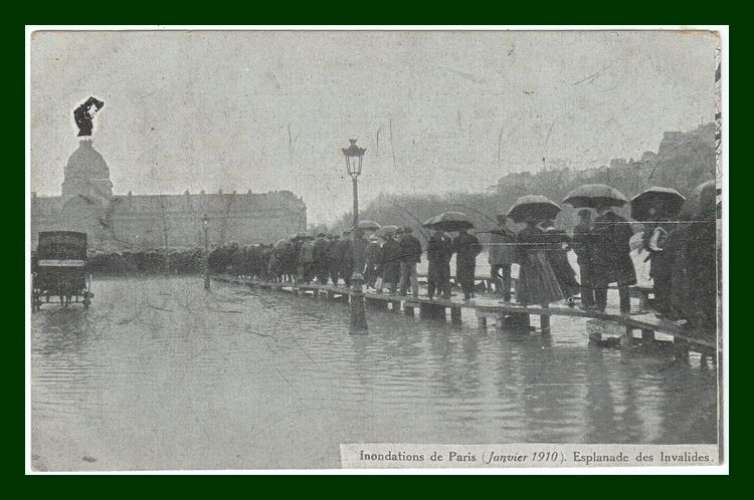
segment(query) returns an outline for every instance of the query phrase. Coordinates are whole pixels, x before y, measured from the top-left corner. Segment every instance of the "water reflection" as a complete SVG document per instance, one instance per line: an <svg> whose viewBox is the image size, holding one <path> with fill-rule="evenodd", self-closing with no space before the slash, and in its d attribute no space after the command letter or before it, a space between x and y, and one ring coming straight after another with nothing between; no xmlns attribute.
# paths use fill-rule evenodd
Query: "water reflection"
<svg viewBox="0 0 754 500"><path fill-rule="evenodd" d="M348 309L341 303L217 284L209 295L203 291L200 278L97 280L96 301L91 310L48 308L32 316L32 446L36 467L58 469L101 468L338 467L338 445L343 442L505 443L510 442L652 442L656 443L715 442L716 392L714 370L677 365L663 355L622 354L614 350L588 347L582 320L554 317L551 336L510 331L482 332L471 325L458 326L385 312L369 311L369 336L348 335Z"/></svg>

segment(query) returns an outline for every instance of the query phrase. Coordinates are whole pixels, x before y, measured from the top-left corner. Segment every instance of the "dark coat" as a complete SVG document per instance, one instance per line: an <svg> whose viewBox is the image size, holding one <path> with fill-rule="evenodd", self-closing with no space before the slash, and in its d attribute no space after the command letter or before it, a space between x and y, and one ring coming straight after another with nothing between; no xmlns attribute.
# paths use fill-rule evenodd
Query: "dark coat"
<svg viewBox="0 0 754 500"><path fill-rule="evenodd" d="M380 267L380 275L382 276L385 283L397 283L399 279L400 271L401 249L400 244L392 238L386 240L382 248L382 259Z"/></svg>
<svg viewBox="0 0 754 500"><path fill-rule="evenodd" d="M574 229L574 235L570 245L576 254L578 263L581 266L590 265L592 261L593 250L595 244L594 237L591 226L589 224L579 223Z"/></svg>
<svg viewBox="0 0 754 500"><path fill-rule="evenodd" d="M417 238L410 234L406 234L400 239L401 255L401 261L405 263L419 263L421 259L422 249L421 244Z"/></svg>
<svg viewBox="0 0 754 500"><path fill-rule="evenodd" d="M636 275L630 253L630 240L633 235L631 228L626 219L610 211L594 219L594 252L592 258L593 283L595 287L605 287L616 281L620 286L636 285Z"/></svg>
<svg viewBox="0 0 754 500"><path fill-rule="evenodd" d="M689 302L695 314L689 319L692 325L714 335L717 324L717 251L716 245L717 237L715 220L697 221L688 228L688 235L686 257L689 276L693 277L694 285L689 290Z"/></svg>
<svg viewBox="0 0 754 500"><path fill-rule="evenodd" d="M449 261L453 253L452 240L451 240L440 233L434 233L428 241L427 252L427 258L430 263L444 263Z"/></svg>
<svg viewBox="0 0 754 500"><path fill-rule="evenodd" d="M489 265L511 265L514 261L514 254L516 235L511 231L503 227L490 232L488 259Z"/></svg>
<svg viewBox="0 0 754 500"><path fill-rule="evenodd" d="M352 241L349 239L342 239L338 241L336 248L336 252L338 259L340 269L342 273L346 273L349 277L353 269L353 260Z"/></svg>
<svg viewBox="0 0 754 500"><path fill-rule="evenodd" d="M378 241L369 241L366 247L365 255L364 278L369 285L374 285L375 281L378 276L378 273L382 257L382 247Z"/></svg>
<svg viewBox="0 0 754 500"><path fill-rule="evenodd" d="M328 255L329 241L324 238L320 237L315 240L314 245L314 260L321 269L326 269L328 261Z"/></svg>
<svg viewBox="0 0 754 500"><path fill-rule="evenodd" d="M366 266L378 266L381 260L382 250L380 243L377 241L370 241L367 246L366 251Z"/></svg>
<svg viewBox="0 0 754 500"><path fill-rule="evenodd" d="M428 271L428 278L435 283L440 284L445 283L449 278L449 268L448 264L453 252L452 241L440 233L435 233L429 238L427 247Z"/></svg>
<svg viewBox="0 0 754 500"><path fill-rule="evenodd" d="M473 286L475 275L475 270L476 258L482 249L480 242L475 236L465 232L461 232L453 241L453 250L457 253L456 262L456 279L458 283Z"/></svg>

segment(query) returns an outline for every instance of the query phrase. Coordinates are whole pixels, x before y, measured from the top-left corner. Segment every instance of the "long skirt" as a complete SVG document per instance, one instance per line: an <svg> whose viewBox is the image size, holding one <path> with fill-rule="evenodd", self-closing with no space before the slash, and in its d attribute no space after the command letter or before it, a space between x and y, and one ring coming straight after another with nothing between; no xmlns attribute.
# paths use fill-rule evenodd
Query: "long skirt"
<svg viewBox="0 0 754 500"><path fill-rule="evenodd" d="M548 260L560 286L563 293L567 296L573 296L579 293L580 286L575 277L575 273L568 260L566 252L562 251L551 251L548 255Z"/></svg>
<svg viewBox="0 0 754 500"><path fill-rule="evenodd" d="M560 287L556 276L548 261L544 251L537 251L528 253L525 263L520 264L519 274L519 278L516 283L516 293L517 301L522 304L530 304L543 305L564 299L564 295Z"/></svg>
<svg viewBox="0 0 754 500"><path fill-rule="evenodd" d="M400 277L400 263L397 261L392 261L384 264L382 272L383 282L386 283L391 283L397 285L399 281Z"/></svg>

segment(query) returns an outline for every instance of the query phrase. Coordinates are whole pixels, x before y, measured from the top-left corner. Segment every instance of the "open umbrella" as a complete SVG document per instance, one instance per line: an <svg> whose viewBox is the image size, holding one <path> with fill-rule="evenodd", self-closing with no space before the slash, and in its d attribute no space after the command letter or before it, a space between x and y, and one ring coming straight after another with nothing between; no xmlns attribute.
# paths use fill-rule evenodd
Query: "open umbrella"
<svg viewBox="0 0 754 500"><path fill-rule="evenodd" d="M279 240L275 242L274 247L276 249L282 249L287 247L290 245L290 241L286 239L279 239Z"/></svg>
<svg viewBox="0 0 754 500"><path fill-rule="evenodd" d="M616 189L604 184L585 184L573 190L563 199L563 203L567 203L571 205L575 208L595 208L600 205L615 206L622 206L629 201L621 192Z"/></svg>
<svg viewBox="0 0 754 500"><path fill-rule="evenodd" d="M423 223L422 226L426 228L432 228L435 223L439 221L439 216L432 216Z"/></svg>
<svg viewBox="0 0 754 500"><path fill-rule="evenodd" d="M377 231L374 234L379 237L384 238L389 235L393 235L397 230L398 232L399 227L395 225L384 225Z"/></svg>
<svg viewBox="0 0 754 500"><path fill-rule="evenodd" d="M631 217L636 220L643 221L651 220L650 209L655 208L659 214L672 217L678 214L685 199L677 190L670 188L652 186L631 199Z"/></svg>
<svg viewBox="0 0 754 500"><path fill-rule="evenodd" d="M691 192L688 198L684 203L679 214L680 219L688 221L712 220L716 219L717 209L716 197L719 190L716 188L714 180L710 180L699 185Z"/></svg>
<svg viewBox="0 0 754 500"><path fill-rule="evenodd" d="M314 239L314 237L309 235L304 232L299 232L291 236L290 240L292 241L305 240L309 240Z"/></svg>
<svg viewBox="0 0 754 500"><path fill-rule="evenodd" d="M364 231L376 231L380 229L381 228L380 224L370 220L363 220L358 222L358 228L363 230Z"/></svg>
<svg viewBox="0 0 754 500"><path fill-rule="evenodd" d="M518 223L525 221L530 218L537 220L543 220L554 219L561 210L557 204L542 195L527 195L517 199L506 215Z"/></svg>
<svg viewBox="0 0 754 500"><path fill-rule="evenodd" d="M423 226L433 229L442 231L451 232L469 229L475 227L467 215L461 212L448 211L431 218L424 222Z"/></svg>

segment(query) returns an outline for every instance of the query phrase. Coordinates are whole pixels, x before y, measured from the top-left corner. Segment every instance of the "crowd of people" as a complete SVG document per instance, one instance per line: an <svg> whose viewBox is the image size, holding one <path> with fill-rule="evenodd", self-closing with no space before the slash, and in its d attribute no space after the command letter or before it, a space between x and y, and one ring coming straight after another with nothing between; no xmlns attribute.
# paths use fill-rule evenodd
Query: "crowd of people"
<svg viewBox="0 0 754 500"><path fill-rule="evenodd" d="M269 245L240 246L234 242L214 249L209 256L209 267L212 272L221 273L227 272L254 277L275 282L293 282L341 285L350 286L354 272L359 272L367 289L382 293L419 296L418 267L425 249L409 225L396 230L369 234L360 228L344 232L339 236L318 233L316 237L301 235ZM430 297L439 296L450 298L450 263L452 256L456 254L456 282L461 286L466 300L473 296L476 257L483 249L477 237L465 230L459 231L455 239L446 232L432 230L426 250L429 266L428 281Z"/></svg>
<svg viewBox="0 0 754 500"><path fill-rule="evenodd" d="M621 313L630 314L631 307L629 287L637 283L636 273L631 255L634 228L643 227L643 245L649 260L654 284L654 310L671 319L683 318L709 326L715 317L716 283L714 255L715 239L714 225L695 223L682 224L666 215L656 214L656 221L639 226L620 215L610 205L577 211L578 221L571 234L556 228L553 220L526 219L521 230L513 232L510 220L501 215L487 243L493 290L505 302L511 302L515 290L515 302L524 305L548 305L559 301L588 310L606 311L609 285L616 284ZM339 236L318 233L315 237L303 235L268 245L240 246L233 243L216 248L208 257L211 272L229 272L271 281L327 284L350 286L354 272L360 273L368 290L381 293L419 296L417 266L425 254L428 265L427 297L451 298L451 257L456 256L455 282L462 290L465 301L471 299L475 292L476 260L483 247L478 238L467 230L456 231L454 236L442 230L429 230L424 248L411 227L406 226L392 232L345 231ZM568 250L576 253L579 279L568 258ZM706 277L709 281L689 286L689 276ZM512 267L518 264L518 276L514 286Z"/></svg>

